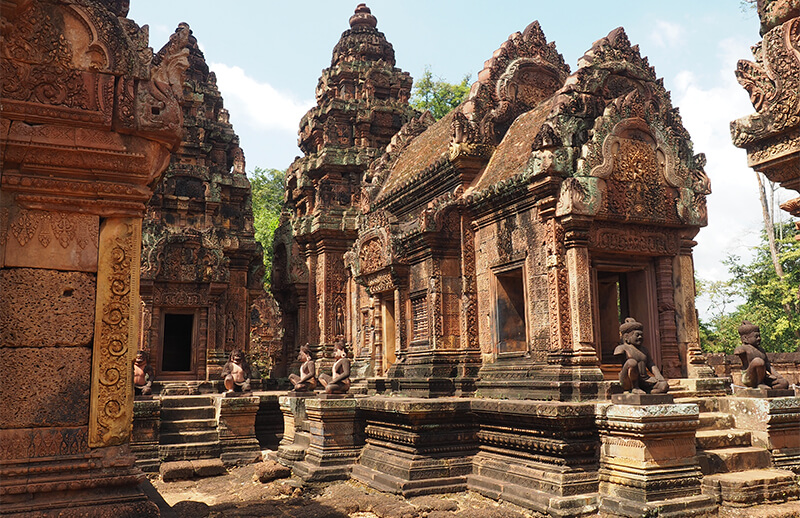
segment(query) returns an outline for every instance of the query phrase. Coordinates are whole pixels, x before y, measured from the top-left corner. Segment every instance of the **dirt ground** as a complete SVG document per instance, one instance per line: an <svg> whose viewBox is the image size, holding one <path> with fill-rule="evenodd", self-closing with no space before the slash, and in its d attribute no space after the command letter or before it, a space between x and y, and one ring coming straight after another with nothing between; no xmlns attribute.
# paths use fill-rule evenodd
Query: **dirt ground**
<svg viewBox="0 0 800 518"><path fill-rule="evenodd" d="M291 479L283 479L261 484L255 476L255 465L231 468L227 475L166 483L157 477L151 478L145 488L150 498L158 504L164 518L208 518L251 517L310 518L530 518L542 516L512 504L495 502L472 492L416 497L407 499L374 491L355 481L336 482L317 487L296 488Z"/></svg>

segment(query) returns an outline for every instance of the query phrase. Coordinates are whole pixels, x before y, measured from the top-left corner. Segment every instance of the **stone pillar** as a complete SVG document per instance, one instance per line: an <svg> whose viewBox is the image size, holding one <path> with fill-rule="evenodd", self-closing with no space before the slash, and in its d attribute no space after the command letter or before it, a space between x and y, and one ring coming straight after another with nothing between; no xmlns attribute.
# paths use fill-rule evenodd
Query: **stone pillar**
<svg viewBox="0 0 800 518"><path fill-rule="evenodd" d="M177 148L182 120L179 102L187 62L189 27L182 24L159 55L158 65L153 66L146 35L127 15L127 3L55 1L49 2L2 2L3 47L25 50L3 54L1 66L15 72L3 75L0 104L0 294L0 370L4 382L0 386L0 496L3 514L33 517L53 514L158 516L158 510L137 485L145 478L135 465L130 446L133 411L132 363L138 344L141 219L153 185L168 164L171 150Z"/></svg>
<svg viewBox="0 0 800 518"><path fill-rule="evenodd" d="M678 346L691 389L695 391L724 393L729 382L716 378L712 369L708 365L700 347L699 336L699 325L695 303L696 293L695 289L693 261L691 253L692 247L697 243L688 236L684 235L681 241L681 250L679 255L675 257L672 271Z"/></svg>
<svg viewBox="0 0 800 518"><path fill-rule="evenodd" d="M601 513L638 518L653 516L679 516L690 512L695 516L715 510L716 504L712 497L701 494L702 475L695 448L695 433L699 425L699 412L697 404L646 404L638 405L616 404L600 404L597 409L599 430L601 434L600 481ZM643 401L651 396L645 394Z"/></svg>
<svg viewBox="0 0 800 518"><path fill-rule="evenodd" d="M358 419L357 400L351 396L336 398L325 398L320 395L320 399L312 398L305 400L306 415L309 423L310 443L303 461L294 464L293 473L306 482L317 482L348 479L353 466L357 461L363 445L363 423Z"/></svg>
<svg viewBox="0 0 800 518"><path fill-rule="evenodd" d="M217 398L218 403L218 427L221 452L220 458L226 466L245 464L257 461L261 458L260 448L256 437L255 422L261 399L257 395L249 397L225 397Z"/></svg>
<svg viewBox="0 0 800 518"><path fill-rule="evenodd" d="M591 265L588 246L590 219L584 216L568 215L560 221L564 229L565 263L567 278L570 340L560 340L561 344L568 347L553 350L548 357L548 366L543 370L541 378L548 381L549 387L542 387L543 395L549 393L551 398L565 400L582 400L596 398L601 390L599 384L605 378L599 367L599 360L595 349L593 299L591 277Z"/></svg>

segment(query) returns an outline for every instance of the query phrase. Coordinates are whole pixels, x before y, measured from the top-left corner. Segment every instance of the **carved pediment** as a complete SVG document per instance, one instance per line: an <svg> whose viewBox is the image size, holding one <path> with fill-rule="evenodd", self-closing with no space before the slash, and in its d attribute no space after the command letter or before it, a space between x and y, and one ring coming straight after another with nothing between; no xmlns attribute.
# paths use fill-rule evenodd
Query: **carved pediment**
<svg viewBox="0 0 800 518"><path fill-rule="evenodd" d="M493 55L478 76L478 81L472 87L468 98L460 109L469 125L469 129L464 128L464 123L454 127L454 142L458 144L466 143L492 145L499 143L516 117L534 107L543 100L549 97L561 87L569 74L569 68L555 48L555 43L548 43L538 22L533 22L521 33L512 34Z"/></svg>

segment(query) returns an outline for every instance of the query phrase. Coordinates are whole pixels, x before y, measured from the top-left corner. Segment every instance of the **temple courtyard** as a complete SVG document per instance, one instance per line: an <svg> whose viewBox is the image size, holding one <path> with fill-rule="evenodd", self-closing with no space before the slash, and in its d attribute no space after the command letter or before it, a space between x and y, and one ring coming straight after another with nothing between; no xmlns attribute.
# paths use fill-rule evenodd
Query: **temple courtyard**
<svg viewBox="0 0 800 518"><path fill-rule="evenodd" d="M299 120L298 155L286 171L272 251L257 242L251 178L216 78L190 25L181 22L158 51L150 45L148 28L129 18L127 0L1 0L0 5L0 160L0 515L22 518L264 516L382 518L508 517L743 518L800 518L800 353L766 353L758 322L741 321L731 355L703 352L696 301L694 249L708 218L712 179L661 77L622 27L586 39L586 52L571 66L534 19L474 59L483 66L463 100L439 118L410 104L413 83L368 5L358 4L341 23L343 31L316 86L314 106ZM800 191L800 0L766 0L757 2L761 40L734 73L756 110L730 123L732 144L746 151L748 165L785 189ZM800 197L782 204L783 211L800 218ZM264 253L272 255L272 271L264 271Z"/></svg>

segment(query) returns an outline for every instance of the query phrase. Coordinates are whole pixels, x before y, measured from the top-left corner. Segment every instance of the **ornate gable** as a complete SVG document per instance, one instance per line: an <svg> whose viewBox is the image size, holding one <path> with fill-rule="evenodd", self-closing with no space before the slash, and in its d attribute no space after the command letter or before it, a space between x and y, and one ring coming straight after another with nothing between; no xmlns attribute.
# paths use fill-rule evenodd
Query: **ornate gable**
<svg viewBox="0 0 800 518"><path fill-rule="evenodd" d="M596 43L579 61L579 68L557 95L555 107L534 141L534 155L549 154L548 144L560 142L581 151L573 166L563 171L567 177L562 184L556 215L583 214L611 220L632 221L655 224L704 226L707 221L705 197L710 191L708 179L703 170L705 156L693 154L689 135L683 127L677 109L672 108L669 94L645 58L641 57L637 46L631 46L622 28L618 28Z"/></svg>

